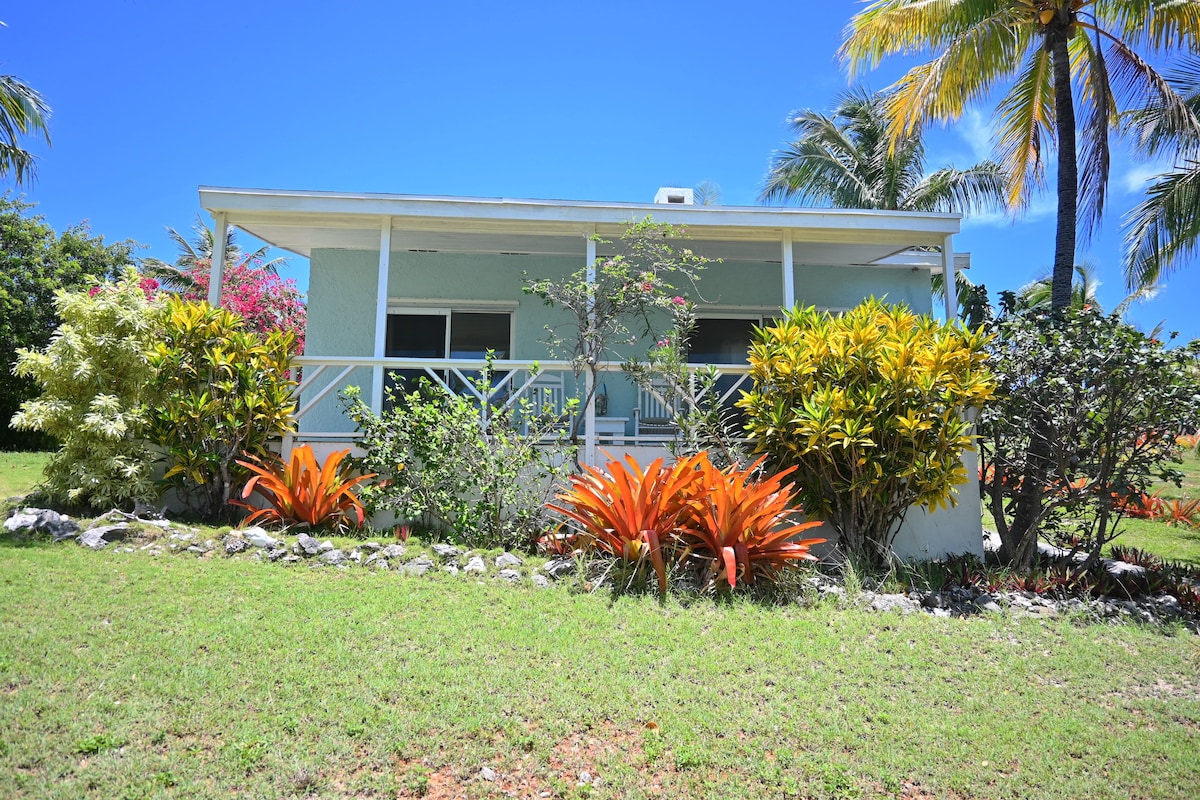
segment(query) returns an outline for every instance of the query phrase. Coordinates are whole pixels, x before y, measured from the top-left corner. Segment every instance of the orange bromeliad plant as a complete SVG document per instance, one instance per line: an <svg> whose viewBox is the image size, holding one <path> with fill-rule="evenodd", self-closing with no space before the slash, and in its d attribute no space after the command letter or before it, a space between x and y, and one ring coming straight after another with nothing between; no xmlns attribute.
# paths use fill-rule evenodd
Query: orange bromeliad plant
<svg viewBox="0 0 1200 800"><path fill-rule="evenodd" d="M794 499L794 487L782 484L792 469L762 480L752 478L762 459L745 469L719 470L704 451L667 467L661 457L643 471L632 457L608 462L606 471L586 466L584 474L571 477L571 487L557 496L560 503L549 506L580 526L580 543L634 564L649 559L657 575L660 593L666 593L666 561L672 548L682 552L681 559L694 552L713 559L706 582L710 586L723 579L733 588L739 580L752 584L757 576L772 577L789 562L815 559L808 550L825 539L792 540L798 534L822 523L818 522L793 523L790 518L801 511Z"/></svg>
<svg viewBox="0 0 1200 800"><path fill-rule="evenodd" d="M757 575L770 578L791 561L818 559L810 553L810 546L825 542L824 537L793 541L797 534L821 525L820 521L793 523L790 518L802 511L794 499L795 490L792 484L783 485L783 479L794 471L795 466L762 480L755 480L752 476L765 457L744 469L731 468L725 471L715 468L706 457L699 464L701 494L693 506L693 525L681 530L680 535L686 541L711 554L713 559L706 582L712 584L724 578L732 589L740 578L750 585Z"/></svg>
<svg viewBox="0 0 1200 800"><path fill-rule="evenodd" d="M375 473L351 477L350 465L343 462L350 450L332 452L319 467L311 447L306 444L293 448L288 463L277 457L269 462L249 454L237 462L254 473L241 492L243 500L256 492L268 502L268 508L257 508L244 502L232 501L236 505L252 510L245 523L250 524L260 520L283 523L299 523L314 526L331 523L339 527L347 526L360 527L364 521L364 507L352 490L359 484L374 477Z"/></svg>
<svg viewBox="0 0 1200 800"><path fill-rule="evenodd" d="M570 476L571 487L556 496L561 504L549 504L550 508L579 523L585 537L599 550L631 563L637 563L649 558L657 577L660 593L665 594L667 585L664 549L679 528L690 520L693 507L691 486L703 478L697 466L702 456L707 462L707 454L698 454L665 467L663 458L657 459L643 471L635 459L627 455L624 463L612 459L607 465L607 471L585 465L583 474Z"/></svg>

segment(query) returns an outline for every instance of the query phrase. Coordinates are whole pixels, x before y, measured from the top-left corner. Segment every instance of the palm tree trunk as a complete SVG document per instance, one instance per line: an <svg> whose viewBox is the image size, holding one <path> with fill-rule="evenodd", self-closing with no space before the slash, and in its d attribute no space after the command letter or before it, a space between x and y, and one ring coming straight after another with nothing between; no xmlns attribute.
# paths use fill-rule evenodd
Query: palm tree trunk
<svg viewBox="0 0 1200 800"><path fill-rule="evenodd" d="M1050 49L1054 80L1056 129L1058 142L1057 199L1057 226L1052 281L1051 308L1055 310L1070 308L1075 253L1078 197L1078 183L1075 117L1068 50L1068 20L1062 13L1051 22L1045 45Z"/></svg>

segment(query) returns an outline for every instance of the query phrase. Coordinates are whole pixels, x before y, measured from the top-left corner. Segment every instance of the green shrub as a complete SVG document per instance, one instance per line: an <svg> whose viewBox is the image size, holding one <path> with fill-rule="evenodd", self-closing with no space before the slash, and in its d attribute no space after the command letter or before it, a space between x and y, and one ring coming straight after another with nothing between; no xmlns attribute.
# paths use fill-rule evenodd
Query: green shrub
<svg viewBox="0 0 1200 800"><path fill-rule="evenodd" d="M154 456L144 439L152 371L148 353L161 331L162 305L147 298L136 273L130 268L118 283L102 285L89 292L57 292L55 311L62 322L44 351L19 350L16 374L31 377L41 386L41 397L24 402L12 421L13 427L43 432L60 441L60 447L47 462L42 488L51 501L71 506L99 509L153 499L158 494L151 477Z"/></svg>
<svg viewBox="0 0 1200 800"><path fill-rule="evenodd" d="M245 454L264 456L269 440L294 429L290 354L293 348L293 333L274 331L264 337L247 329L242 318L234 312L172 297L167 303L164 331L148 359L156 371L151 385L157 400L151 415L150 439L163 450L168 466L163 480L176 488L191 510L208 519L232 512L229 502L250 473L235 461Z"/></svg>
<svg viewBox="0 0 1200 800"><path fill-rule="evenodd" d="M411 392L388 392L390 408L378 416L363 402L357 386L346 390L347 413L362 433L360 444L367 452L362 464L364 470L378 474L380 482L363 490L361 496L371 510L390 511L403 520L423 522L470 547L530 547L551 525L546 505L555 484L566 476L573 461L573 448L567 446L558 420L537 419L519 402L514 410L495 409L486 428L482 427L479 402L473 395L451 395L423 380ZM492 391L486 374L475 385L485 396ZM527 419L524 432L518 420Z"/></svg>
<svg viewBox="0 0 1200 800"><path fill-rule="evenodd" d="M789 310L778 323L757 329L749 354L754 388L738 403L749 414L747 426L759 451L767 454L774 469L797 466L796 476L805 510L826 521L837 531L842 547L875 563L890 557L892 540L909 507L916 505L931 509L955 502L954 486L967 480L960 456L973 445L965 413L990 399L994 384L985 364L984 336L914 313L904 306L889 306L871 298L843 316L806 307Z"/></svg>

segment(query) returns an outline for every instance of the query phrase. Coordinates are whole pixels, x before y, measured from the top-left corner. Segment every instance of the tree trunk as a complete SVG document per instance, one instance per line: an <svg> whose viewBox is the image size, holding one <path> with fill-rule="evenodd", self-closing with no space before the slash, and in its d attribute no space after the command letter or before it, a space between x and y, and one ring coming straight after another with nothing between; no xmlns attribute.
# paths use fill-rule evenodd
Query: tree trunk
<svg viewBox="0 0 1200 800"><path fill-rule="evenodd" d="M1046 33L1046 46L1050 51L1053 70L1058 160L1057 181L1057 224L1052 281L1051 308L1056 310L1070 308L1075 253L1078 197L1078 178L1075 117L1068 50L1068 27L1071 20L1060 10Z"/></svg>

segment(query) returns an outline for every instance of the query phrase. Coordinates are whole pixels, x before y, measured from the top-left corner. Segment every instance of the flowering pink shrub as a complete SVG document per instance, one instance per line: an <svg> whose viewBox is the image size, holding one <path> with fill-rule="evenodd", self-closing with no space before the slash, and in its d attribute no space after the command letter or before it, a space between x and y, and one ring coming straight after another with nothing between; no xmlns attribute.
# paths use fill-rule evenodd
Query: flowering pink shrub
<svg viewBox="0 0 1200 800"><path fill-rule="evenodd" d="M239 263L227 264L223 275L221 306L238 314L245 319L249 329L264 335L272 331L292 331L295 336L294 356L303 354L306 317L306 310L302 296L292 279L282 279L277 275L258 268L261 262L257 260L246 260ZM196 287L183 293L184 300L206 300L208 294L210 261L204 258L185 271L196 282Z"/></svg>

